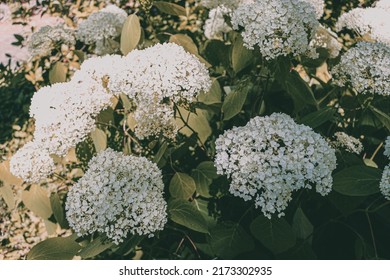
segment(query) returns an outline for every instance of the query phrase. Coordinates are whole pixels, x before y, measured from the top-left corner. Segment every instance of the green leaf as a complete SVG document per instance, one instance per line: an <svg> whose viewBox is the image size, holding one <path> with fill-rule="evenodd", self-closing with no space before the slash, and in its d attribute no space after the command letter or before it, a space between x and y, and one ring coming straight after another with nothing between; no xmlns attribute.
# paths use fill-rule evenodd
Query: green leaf
<svg viewBox="0 0 390 280"><path fill-rule="evenodd" d="M255 238L259 240L263 245L275 254L283 252L294 246L296 242L296 237L294 232L292 228L286 220L282 218L269 219L263 216L259 216L251 223L250 228L251 232Z"/></svg>
<svg viewBox="0 0 390 280"><path fill-rule="evenodd" d="M235 41L233 46L232 53L232 60L231 58L232 63L232 67L235 72L235 73L239 73L240 71L244 69L251 64L252 64L254 59L253 52L245 47L243 44L243 40L241 36L239 35Z"/></svg>
<svg viewBox="0 0 390 280"><path fill-rule="evenodd" d="M87 137L83 142L77 144L76 147L76 153L77 159L82 163L81 168L85 171L88 164L91 159L96 153L96 152L93 141L91 137Z"/></svg>
<svg viewBox="0 0 390 280"><path fill-rule="evenodd" d="M50 197L50 200L52 211L56 220L62 228L68 228L69 226L66 219L64 209L59 196L58 193L52 193Z"/></svg>
<svg viewBox="0 0 390 280"><path fill-rule="evenodd" d="M84 63L83 62L85 59L85 53L83 51L79 50L75 50L73 51L75 55L79 58L80 63Z"/></svg>
<svg viewBox="0 0 390 280"><path fill-rule="evenodd" d="M177 34L170 36L170 37L169 41L176 44L181 46L188 52L196 56L200 61L206 65L206 67L210 67L211 66L204 58L199 55L198 49L196 45L193 41L188 35L184 34Z"/></svg>
<svg viewBox="0 0 390 280"><path fill-rule="evenodd" d="M81 248L78 243L74 241L74 236L64 238L62 237L57 237L48 239L41 242L34 246L30 251L27 256L27 260L71 260L77 253Z"/></svg>
<svg viewBox="0 0 390 280"><path fill-rule="evenodd" d="M292 227L295 233L297 238L304 239L308 238L313 232L313 226L310 222L301 208L299 206L296 211L293 218L293 222Z"/></svg>
<svg viewBox="0 0 390 280"><path fill-rule="evenodd" d="M11 187L7 185L3 185L5 186L0 187L0 195L3 199L5 203L6 203L9 210L13 210L15 207L15 200L13 192Z"/></svg>
<svg viewBox="0 0 390 280"><path fill-rule="evenodd" d="M251 236L238 224L220 224L210 230L210 240L209 242L215 254L220 257L227 259L231 259L242 253L250 251L254 249L254 242Z"/></svg>
<svg viewBox="0 0 390 280"><path fill-rule="evenodd" d="M292 71L287 77L287 79L285 82L286 89L288 93L292 98L294 102L296 112L300 111L303 108L307 105L312 105L317 106L317 102L311 89L307 83L302 79L296 71Z"/></svg>
<svg viewBox="0 0 390 280"><path fill-rule="evenodd" d="M209 231L207 225L207 223L200 212L196 209L197 208L188 201L181 199L175 199L168 202L168 214L170 219L176 223L193 230L204 233L208 233Z"/></svg>
<svg viewBox="0 0 390 280"><path fill-rule="evenodd" d="M367 166L375 168L379 168L377 164L372 160L368 158L364 158L366 159L363 159L364 164Z"/></svg>
<svg viewBox="0 0 390 280"><path fill-rule="evenodd" d="M96 152L99 152L105 150L107 147L107 137L106 133L98 128L95 129L95 130L91 132L91 137L93 141L95 148Z"/></svg>
<svg viewBox="0 0 390 280"><path fill-rule="evenodd" d="M124 109L127 111L129 111L134 107L132 103L128 97L128 96L124 94L120 94L120 98L123 104Z"/></svg>
<svg viewBox="0 0 390 280"><path fill-rule="evenodd" d="M109 107L102 111L101 111L97 117L97 121L104 124L113 124L115 120L115 115L114 117L115 111L110 107Z"/></svg>
<svg viewBox="0 0 390 280"><path fill-rule="evenodd" d="M141 33L142 33L139 19L136 14L132 14L127 17L127 18L122 28L120 43L120 49L123 55L126 55L131 51L136 48L141 38Z"/></svg>
<svg viewBox="0 0 390 280"><path fill-rule="evenodd" d="M49 73L49 78L50 84L58 83L66 81L67 69L65 65L61 62L56 62L50 70Z"/></svg>
<svg viewBox="0 0 390 280"><path fill-rule="evenodd" d="M319 110L309 114L303 117L299 122L300 123L308 126L314 129L320 126L326 122L332 119L336 111L334 108L326 107Z"/></svg>
<svg viewBox="0 0 390 280"><path fill-rule="evenodd" d="M196 168L197 170L201 172L207 177L211 179L215 179L219 177L218 173L217 175L217 170L214 164L214 162L210 161L202 161Z"/></svg>
<svg viewBox="0 0 390 280"><path fill-rule="evenodd" d="M387 129L388 130L390 131L390 116L388 115L384 112L370 105L370 108L371 110L374 114Z"/></svg>
<svg viewBox="0 0 390 280"><path fill-rule="evenodd" d="M194 179L188 175L184 173L177 172L173 177L170 182L169 189L170 194L175 198L179 198L189 200L187 199L191 198L194 193L196 189L196 187Z"/></svg>
<svg viewBox="0 0 390 280"><path fill-rule="evenodd" d="M44 219L48 219L52 214L53 213L51 208L50 201L48 194L48 191L37 185L32 185L29 191L23 191L22 195L22 199L24 204L28 209L32 211L37 215Z"/></svg>
<svg viewBox="0 0 390 280"><path fill-rule="evenodd" d="M92 258L98 255L108 249L114 246L113 245L107 238L102 236L98 236L98 237L89 243L89 244L82 248L78 254L82 259L87 259Z"/></svg>
<svg viewBox="0 0 390 280"><path fill-rule="evenodd" d="M144 238L145 240L145 236L142 236L134 235L130 237L122 243L120 245L117 249L114 249L115 253L122 256L125 256L135 251L136 247L136 245L137 247Z"/></svg>
<svg viewBox="0 0 390 280"><path fill-rule="evenodd" d="M207 40L204 46L203 52L202 52L205 57L212 65L217 66L221 64L222 65L226 68L230 67L230 52L231 46L229 45L225 45L223 41L217 40Z"/></svg>
<svg viewBox="0 0 390 280"><path fill-rule="evenodd" d="M165 162L164 155L168 148L168 145L165 141L161 146L158 151L154 156L153 161L161 168L164 164Z"/></svg>
<svg viewBox="0 0 390 280"><path fill-rule="evenodd" d="M209 186L211 185L212 181L213 180L204 175L204 173L199 170L195 169L191 172L192 179L193 178L196 185L196 189L197 193L204 197L208 198L212 197L211 196L209 192Z"/></svg>
<svg viewBox="0 0 390 280"><path fill-rule="evenodd" d="M186 12L185 8L179 5L172 3L161 1L156 1L152 3L154 4L153 5L158 8L161 12L166 13L171 15L180 16L186 16Z"/></svg>
<svg viewBox="0 0 390 280"><path fill-rule="evenodd" d="M370 167L363 165L357 165L344 169L333 176L334 181L333 184L333 189L338 192L345 195L352 196L366 196L374 194L379 192L379 183L381 179L382 175L382 170L375 168Z"/></svg>
<svg viewBox="0 0 390 280"><path fill-rule="evenodd" d="M235 90L229 93L226 97L223 103L222 107L222 111L224 114L224 120L228 120L237 115L241 110L246 100L247 95L249 90L248 86L240 90Z"/></svg>
<svg viewBox="0 0 390 280"><path fill-rule="evenodd" d="M182 107L178 106L179 111L176 114L176 122L179 128L179 132L189 137L193 134L193 131L186 126L185 125L182 119L183 118L187 123L197 134L200 140L203 144L211 134L212 132L209 122L207 118L207 111L200 109L196 109L196 114L191 112Z"/></svg>
<svg viewBox="0 0 390 280"><path fill-rule="evenodd" d="M209 92L205 93L204 92L200 93L198 97L198 101L207 105L216 104L221 103L222 91L219 83L217 79L216 78L213 82Z"/></svg>
<svg viewBox="0 0 390 280"><path fill-rule="evenodd" d="M23 180L18 177L14 176L10 171L10 164L9 160L1 162L0 165L0 182L1 180L4 184L13 185L21 185L23 182Z"/></svg>

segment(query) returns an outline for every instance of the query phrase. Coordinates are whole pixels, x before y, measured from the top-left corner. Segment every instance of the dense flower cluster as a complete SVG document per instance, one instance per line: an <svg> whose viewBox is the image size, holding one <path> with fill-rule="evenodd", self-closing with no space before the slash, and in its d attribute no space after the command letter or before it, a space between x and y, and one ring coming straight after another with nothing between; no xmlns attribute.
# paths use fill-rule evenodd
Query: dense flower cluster
<svg viewBox="0 0 390 280"><path fill-rule="evenodd" d="M37 32L33 33L28 43L28 49L32 57L41 57L50 55L53 49L57 48L64 44L68 46L74 46L76 42L73 30L66 29L61 25L51 26L47 25L42 27Z"/></svg>
<svg viewBox="0 0 390 280"><path fill-rule="evenodd" d="M163 184L161 172L155 164L143 157L127 156L108 148L96 156L89 162L88 169L83 177L69 191L66 203L66 214L68 222L78 235L82 236L96 232L104 233L117 244L123 241L128 234L152 236L154 232L162 230L167 220L166 203L163 197Z"/></svg>
<svg viewBox="0 0 390 280"><path fill-rule="evenodd" d="M202 0L201 3L204 7L206 7L210 9L213 9L218 7L222 7L226 9L233 9L237 8L240 4L245 3L249 3L254 1L252 0Z"/></svg>
<svg viewBox="0 0 390 280"><path fill-rule="evenodd" d="M0 3L0 23L3 22L9 21L12 17L12 14L10 9L8 5L3 3Z"/></svg>
<svg viewBox="0 0 390 280"><path fill-rule="evenodd" d="M333 135L335 136L335 141L331 143L337 148L342 148L352 153L360 154L363 150L363 146L359 139L357 139L343 132L337 132Z"/></svg>
<svg viewBox="0 0 390 280"><path fill-rule="evenodd" d="M316 13L312 4L302 0L255 0L253 3L240 5L237 9L233 11L231 20L233 28L237 30L242 27L242 34L245 46L251 49L258 46L262 55L267 59L272 59L281 56L306 54L312 57L316 57L315 50L309 46L309 42L314 35L319 24L316 18Z"/></svg>
<svg viewBox="0 0 390 280"><path fill-rule="evenodd" d="M225 22L224 15L228 14L229 10L221 6L213 9L209 11L209 16L205 23L204 28L204 33L207 39L220 39L223 37L223 33L227 33L231 30L230 26Z"/></svg>
<svg viewBox="0 0 390 280"><path fill-rule="evenodd" d="M46 149L37 143L35 142L29 142L16 152L10 161L10 171L16 176L20 177L25 181L31 183L35 183L41 181L54 172L55 168L54 160L50 156Z"/></svg>
<svg viewBox="0 0 390 280"><path fill-rule="evenodd" d="M102 85L90 79L81 81L73 81L66 83L58 83L51 86L47 86L42 88L34 94L30 108L30 116L35 119L35 129L34 138L36 142L40 142L51 154L64 155L69 149L85 139L85 138L95 127L95 118L99 112L111 104L111 95L106 91Z"/></svg>
<svg viewBox="0 0 390 280"><path fill-rule="evenodd" d="M342 50L342 45L337 39L337 34L336 34L330 30L320 26L317 30L313 39L311 40L310 45L314 48L323 48L327 50L330 58L335 58L339 55L341 48Z"/></svg>
<svg viewBox="0 0 390 280"><path fill-rule="evenodd" d="M92 14L84 21L79 24L78 29L76 34L78 39L83 42L87 44L95 44L95 54L101 55L115 52L119 47L119 43L115 40L120 34L124 23L127 17L127 13L123 10L114 5L110 5Z"/></svg>
<svg viewBox="0 0 390 280"><path fill-rule="evenodd" d="M375 7L383 9L388 10L390 11L390 1L388 0L380 0L375 3Z"/></svg>
<svg viewBox="0 0 390 280"><path fill-rule="evenodd" d="M139 138L150 137L149 131L155 134L165 128L156 125L164 123L172 123L171 116L173 116L173 106L172 102L179 103L192 103L200 92L207 92L211 85L211 80L208 74L207 68L193 55L185 51L183 47L177 45L172 43L158 44L143 50L135 50L129 53L116 68L111 76L107 87L115 94L124 93L143 111L154 112L158 120L151 122L144 121L142 127L138 125L135 132ZM174 135L174 133L163 134L168 137ZM150 108L143 108L146 104Z"/></svg>
<svg viewBox="0 0 390 280"><path fill-rule="evenodd" d="M225 174L231 179L230 192L234 195L249 200L253 199L256 207L261 207L263 213L270 218L272 213L278 213L281 217L292 196L292 192L299 189L316 187L316 191L325 196L331 191L332 181L331 173L336 168L336 159L335 152L328 144L325 139L308 127L296 124L292 118L287 115L279 113L275 113L270 116L252 118L245 127L236 127L223 133L216 141L216 153L215 164L218 174Z"/></svg>
<svg viewBox="0 0 390 280"><path fill-rule="evenodd" d="M331 72L334 78L335 83L340 86L351 86L360 94L373 93L387 96L390 95L390 85L389 81L390 77L390 47L381 43L361 42L354 47L350 49L345 53L342 56L339 64L333 68Z"/></svg>
<svg viewBox="0 0 390 280"><path fill-rule="evenodd" d="M390 160L390 136L388 136L385 141L384 150L385 148L384 155L387 156Z"/></svg>
<svg viewBox="0 0 390 280"><path fill-rule="evenodd" d="M337 30L341 30L343 28L351 29L361 36L365 35L369 35L373 39L380 42L390 45L390 22L388 19L390 15L390 9L388 10L376 7L374 8L356 8L342 15L338 20L336 27Z"/></svg>
<svg viewBox="0 0 390 280"><path fill-rule="evenodd" d="M386 199L390 200L390 164L388 164L384 169L382 175L382 176L379 187L381 192L385 197Z"/></svg>
<svg viewBox="0 0 390 280"><path fill-rule="evenodd" d="M315 9L317 19L321 18L324 12L325 5L325 1L323 0L302 0L306 2L307 2L312 5Z"/></svg>

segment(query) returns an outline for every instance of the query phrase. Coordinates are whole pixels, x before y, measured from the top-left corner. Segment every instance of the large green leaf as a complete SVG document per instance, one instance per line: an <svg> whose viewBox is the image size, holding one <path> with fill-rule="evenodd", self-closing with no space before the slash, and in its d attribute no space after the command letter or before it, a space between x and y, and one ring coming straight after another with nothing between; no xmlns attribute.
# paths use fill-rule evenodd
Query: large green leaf
<svg viewBox="0 0 390 280"><path fill-rule="evenodd" d="M313 232L313 226L310 222L301 208L299 206L296 211L293 218L293 222L292 227L295 233L297 238L304 239L308 238Z"/></svg>
<svg viewBox="0 0 390 280"><path fill-rule="evenodd" d="M237 73L239 72L248 66L252 63L254 59L253 52L245 47L243 44L243 40L241 36L239 35L235 41L233 46L232 53L232 57L231 62L232 60L232 66L233 70Z"/></svg>
<svg viewBox="0 0 390 280"><path fill-rule="evenodd" d="M68 224L66 219L64 209L59 196L58 193L52 193L50 197L50 200L52 211L56 220L62 228L68 228Z"/></svg>
<svg viewBox="0 0 390 280"><path fill-rule="evenodd" d="M127 17L127 18L122 28L120 44L120 49L123 55L126 55L131 51L136 48L138 44L140 41L142 32L140 23L139 19L136 14L132 14Z"/></svg>
<svg viewBox="0 0 390 280"><path fill-rule="evenodd" d="M196 189L196 187L194 179L185 173L177 172L172 178L170 182L169 189L170 194L175 198L179 198L189 200L187 199L191 198L194 193Z"/></svg>
<svg viewBox="0 0 390 280"><path fill-rule="evenodd" d="M272 252L276 254L283 252L294 246L296 242L296 237L294 232L291 226L285 219L281 218L277 218L269 219L263 216L259 216L251 223L250 228L251 232L255 238L259 240L262 244Z"/></svg>
<svg viewBox="0 0 390 280"><path fill-rule="evenodd" d="M210 193L209 192L209 187L211 184L213 179L216 179L218 176L217 172L216 174L216 169L213 162L211 161L205 161L201 163L196 167L196 168L192 170L191 175L194 179L196 186L197 193L204 197L211 197Z"/></svg>
<svg viewBox="0 0 390 280"><path fill-rule="evenodd" d="M371 111L374 113L374 114L387 129L388 130L390 131L390 116L384 112L372 106L370 106Z"/></svg>
<svg viewBox="0 0 390 280"><path fill-rule="evenodd" d="M254 242L251 236L238 224L232 224L220 224L210 230L210 235L209 242L212 248L214 253L218 256L222 258L229 259L233 258L242 253L250 251L254 249Z"/></svg>
<svg viewBox="0 0 390 280"><path fill-rule="evenodd" d="M170 219L176 223L193 230L204 233L208 233L209 231L207 223L197 208L188 201L181 199L176 199L168 201L168 214Z"/></svg>
<svg viewBox="0 0 390 280"><path fill-rule="evenodd" d="M222 91L219 83L217 79L215 79L212 84L211 88L210 88L209 92L205 93L205 92L200 93L198 97L198 101L207 105L209 105L221 103Z"/></svg>
<svg viewBox="0 0 390 280"><path fill-rule="evenodd" d="M328 121L332 119L336 111L334 108L328 107L324 107L324 108L309 114L303 117L299 122L299 123L304 124L312 128L316 128Z"/></svg>
<svg viewBox="0 0 390 280"><path fill-rule="evenodd" d="M223 41L217 40L207 40L204 46L203 53L205 57L212 65L217 66L221 64L222 65L226 68L230 67L230 57L229 55L231 46L229 45L225 45Z"/></svg>
<svg viewBox="0 0 390 280"><path fill-rule="evenodd" d="M179 5L172 3L161 1L154 1L153 4L156 7L162 12L165 13L172 15L181 16L186 16L186 12L185 8Z"/></svg>
<svg viewBox="0 0 390 280"><path fill-rule="evenodd" d="M307 83L302 79L296 71L292 71L287 77L287 79L285 82L285 86L287 91L292 98L294 102L295 107L295 111L298 112L307 105L312 105L317 106L317 102L311 89Z"/></svg>
<svg viewBox="0 0 390 280"><path fill-rule="evenodd" d="M106 149L107 147L107 136L105 132L98 128L95 129L95 130L91 132L91 137L93 141L95 148L96 152L100 152Z"/></svg>
<svg viewBox="0 0 390 280"><path fill-rule="evenodd" d="M32 185L29 191L23 191L22 195L22 199L25 206L34 213L42 218L47 219L52 215L52 211L50 201L47 190L37 185Z"/></svg>
<svg viewBox="0 0 390 280"><path fill-rule="evenodd" d="M232 118L237 115L241 111L244 104L246 100L249 89L249 86L246 87L234 90L228 94L225 99L222 106L222 110L224 114L224 120L228 120Z"/></svg>
<svg viewBox="0 0 390 280"><path fill-rule="evenodd" d="M50 84L52 84L66 81L67 69L65 65L61 62L56 62L52 67L49 72L49 78Z"/></svg>
<svg viewBox="0 0 390 280"><path fill-rule="evenodd" d="M5 185L1 187L0 188L0 195L3 199L5 203L6 203L9 210L13 210L15 207L15 200L14 195L12 189L9 185Z"/></svg>
<svg viewBox="0 0 390 280"><path fill-rule="evenodd" d="M27 260L71 260L77 253L81 248L77 242L75 241L73 236L71 236L66 238L58 237L48 239L41 242L34 246L30 251L27 256Z"/></svg>
<svg viewBox="0 0 390 280"><path fill-rule="evenodd" d="M379 192L379 183L381 179L382 173L380 169L370 167L363 165L357 165L342 170L334 175L333 189L338 192L345 195L352 196L366 196L374 194Z"/></svg>
<svg viewBox="0 0 390 280"><path fill-rule="evenodd" d="M113 243L109 242L106 237L100 236L95 239L82 248L78 254L81 258L86 259L92 258L103 252L108 249L114 246Z"/></svg>

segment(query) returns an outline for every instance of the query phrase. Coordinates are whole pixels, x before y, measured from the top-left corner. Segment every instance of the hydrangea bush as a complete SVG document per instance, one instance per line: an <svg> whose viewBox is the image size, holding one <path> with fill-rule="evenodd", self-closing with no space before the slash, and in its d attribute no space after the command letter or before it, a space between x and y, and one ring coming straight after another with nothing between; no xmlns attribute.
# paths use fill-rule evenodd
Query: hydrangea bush
<svg viewBox="0 0 390 280"><path fill-rule="evenodd" d="M27 105L34 128L30 141L16 151L6 155L0 169L0 183L8 188L23 181L23 204L46 222L66 231L66 236L53 236L35 245L27 255L27 259L40 259L55 253L59 258L106 259L362 259L389 258L387 233L390 226L390 135L390 75L390 55L386 25L381 15L388 12L387 1L368 2L363 6L350 7L338 18L328 19L333 13L323 1L304 0L180 1L97 1L92 3L84 0L77 7L68 2L61 11L46 3L45 12L62 14L63 24L39 28L23 45L29 49L31 58L19 68L30 84L31 102ZM12 84L12 75L2 75L0 80ZM0 190L6 204L10 199ZM56 186L47 190L48 181Z"/></svg>

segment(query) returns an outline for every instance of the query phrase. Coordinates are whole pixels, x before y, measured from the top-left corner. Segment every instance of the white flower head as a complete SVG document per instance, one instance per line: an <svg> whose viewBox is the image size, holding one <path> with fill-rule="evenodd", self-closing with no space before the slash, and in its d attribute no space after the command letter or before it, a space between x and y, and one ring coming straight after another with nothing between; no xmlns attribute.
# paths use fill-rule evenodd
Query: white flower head
<svg viewBox="0 0 390 280"><path fill-rule="evenodd" d="M97 12L93 13L84 21L79 24L78 29L76 35L79 40L87 44L95 44L95 54L101 55L115 52L118 48L119 44L113 40L120 36L123 25L127 17L127 13L125 11L114 5L110 5Z"/></svg>
<svg viewBox="0 0 390 280"><path fill-rule="evenodd" d="M252 3L240 5L237 9L233 10L231 19L233 27L235 30L243 29L242 33L244 44L247 48L252 49L256 46L258 46L263 57L267 59L273 59L279 56L295 55L306 54L311 57L315 58L317 54L313 48L309 46L309 42L314 35L319 24L316 18L316 13L312 4L302 0L256 0Z"/></svg>
<svg viewBox="0 0 390 280"><path fill-rule="evenodd" d="M380 0L376 2L375 5L376 8L379 8L390 11L390 0Z"/></svg>
<svg viewBox="0 0 390 280"><path fill-rule="evenodd" d="M359 154L363 151L363 146L359 139L358 139L343 132L337 132L333 135L335 136L335 141L332 142L332 145L337 148L342 148L352 153Z"/></svg>
<svg viewBox="0 0 390 280"><path fill-rule="evenodd" d="M388 200L390 200L390 164L386 166L385 167L383 171L382 176L379 187L381 192L385 197Z"/></svg>
<svg viewBox="0 0 390 280"><path fill-rule="evenodd" d="M72 187L68 193L66 204L66 216L70 225L78 235L82 236L98 232L106 234L114 243L118 244L124 241L128 234L153 236L156 231L162 230L167 220L166 203L163 197L163 184L161 172L156 164L143 157L127 156L120 152L116 152L111 149L107 149L91 159L88 165L88 169L82 178Z"/></svg>
<svg viewBox="0 0 390 280"><path fill-rule="evenodd" d="M358 44L350 49L345 53L341 57L340 63L331 70L336 85L343 86L350 86L355 89L358 93L363 94L372 93L386 96L390 95L390 47L381 43L359 42Z"/></svg>
<svg viewBox="0 0 390 280"><path fill-rule="evenodd" d="M302 0L306 2L307 2L313 6L315 10L317 19L320 19L322 16L324 12L325 5L325 1L323 0Z"/></svg>
<svg viewBox="0 0 390 280"><path fill-rule="evenodd" d="M218 7L226 9L233 9L237 8L240 4L245 3L250 3L254 1L252 0L201 0L201 4L205 7L210 9L214 9Z"/></svg>
<svg viewBox="0 0 390 280"><path fill-rule="evenodd" d="M232 30L231 29L229 25L225 22L224 15L228 14L229 12L230 11L225 8L221 7L217 7L209 11L209 15L207 20L205 21L204 30L205 37L209 39L219 39L223 38L223 33L227 33Z"/></svg>
<svg viewBox="0 0 390 280"><path fill-rule="evenodd" d="M10 21L12 18L12 13L8 5L4 3L0 3L0 23Z"/></svg>
<svg viewBox="0 0 390 280"><path fill-rule="evenodd" d="M385 141L384 150L385 148L384 152L384 155L388 157L390 160L390 136L388 136Z"/></svg>
<svg viewBox="0 0 390 280"><path fill-rule="evenodd" d="M141 122L137 124L138 136L145 137L158 134L160 130L165 130L164 135L174 135L176 128L173 124L173 119L168 118L173 115L173 103L188 104L196 100L199 93L208 91L211 86L211 80L206 67L197 57L185 51L183 47L173 43L168 43L164 44L158 44L143 50L134 50L127 55L112 74L109 80L108 87L115 96L122 93L127 95L143 113L135 111L136 116ZM145 116L145 120L142 120L142 114L148 112L153 113L156 117L156 121L148 127L142 127L143 124L147 125L146 118L152 120L153 116ZM169 134L166 127L158 128L157 123L164 123L174 129ZM153 107L147 108L141 108L147 104ZM154 126L156 130L151 135L147 131L152 132ZM152 108L157 109L154 113Z"/></svg>
<svg viewBox="0 0 390 280"><path fill-rule="evenodd" d="M305 125L296 124L292 118L287 115L279 113L275 113L270 116L253 118L244 126L225 131L216 141L216 153L215 164L218 174L224 174L231 179L230 192L234 195L247 200L254 200L255 206L260 207L265 216L271 218L271 214L277 213L281 217L291 199L292 192L299 189L315 187L322 196L328 194L331 190L333 180L331 174L336 167L336 158L334 149L330 147L324 138Z"/></svg>
<svg viewBox="0 0 390 280"><path fill-rule="evenodd" d="M50 156L47 150L38 143L34 141L26 144L14 154L10 161L10 170L12 174L21 178L26 182L31 183L39 183L40 181L45 179L54 172L55 168L54 160Z"/></svg>
<svg viewBox="0 0 390 280"><path fill-rule="evenodd" d="M390 22L388 19L390 16L390 10L381 9L381 8L376 7L374 8L356 8L342 15L341 16L336 24L336 29L339 31L344 28L346 28L355 31L358 35L362 36L367 35L372 39L378 42L381 42L390 45Z"/></svg>
<svg viewBox="0 0 390 280"><path fill-rule="evenodd" d="M50 55L53 49L57 47L59 48L63 44L69 46L74 46L76 42L73 30L67 29L62 25L51 26L47 25L42 27L36 32L34 32L28 42L28 49L32 57L41 57Z"/></svg>

